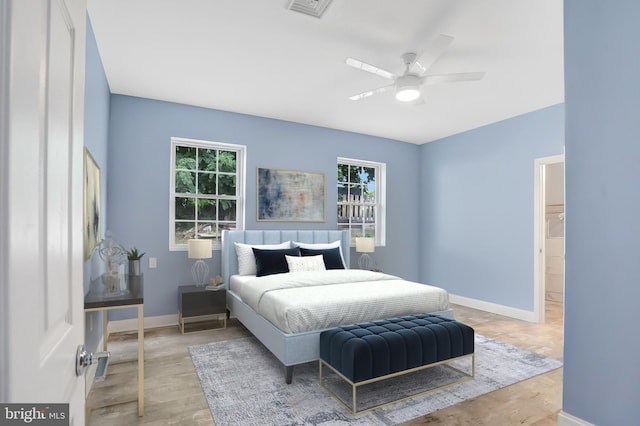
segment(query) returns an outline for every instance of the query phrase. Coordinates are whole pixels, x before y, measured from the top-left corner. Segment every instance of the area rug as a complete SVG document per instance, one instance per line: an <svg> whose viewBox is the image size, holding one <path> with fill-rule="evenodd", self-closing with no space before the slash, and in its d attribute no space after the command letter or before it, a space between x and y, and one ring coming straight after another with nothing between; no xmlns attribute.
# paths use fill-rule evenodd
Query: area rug
<svg viewBox="0 0 640 426"><path fill-rule="evenodd" d="M285 384L283 366L255 337L249 337L188 347L216 426L254 425L393 425L416 418L515 383L558 368L563 365L560 361L534 353L476 334L475 339L476 368L475 379L354 416L319 386L317 361L295 367L292 385ZM425 389L425 382L432 386L447 383L457 378L452 370L442 367L434 367L409 376L402 376L392 382L384 381L369 389L358 391L358 400L368 406L391 396L395 399L402 393ZM463 359L458 367L465 369L471 363Z"/></svg>

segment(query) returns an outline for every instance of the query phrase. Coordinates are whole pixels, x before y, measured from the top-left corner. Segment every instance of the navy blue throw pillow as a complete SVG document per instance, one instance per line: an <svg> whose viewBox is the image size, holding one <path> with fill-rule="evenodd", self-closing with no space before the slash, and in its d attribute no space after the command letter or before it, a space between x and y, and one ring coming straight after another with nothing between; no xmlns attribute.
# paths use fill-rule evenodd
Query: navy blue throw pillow
<svg viewBox="0 0 640 426"><path fill-rule="evenodd" d="M286 261L285 255L296 256L300 256L300 249L296 246L295 248L283 249L264 249L252 248L256 261L256 277L264 276L274 274L289 272L288 265Z"/></svg>
<svg viewBox="0 0 640 426"><path fill-rule="evenodd" d="M325 266L327 270L332 269L345 269L339 247L324 249L314 249L300 248L301 255L304 256L323 255Z"/></svg>

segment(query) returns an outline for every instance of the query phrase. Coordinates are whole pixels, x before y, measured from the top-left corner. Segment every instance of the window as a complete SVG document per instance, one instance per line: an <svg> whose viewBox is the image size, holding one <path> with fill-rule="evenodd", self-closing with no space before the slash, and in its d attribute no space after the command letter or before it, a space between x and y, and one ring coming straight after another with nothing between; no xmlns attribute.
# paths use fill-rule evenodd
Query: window
<svg viewBox="0 0 640 426"><path fill-rule="evenodd" d="M337 186L338 198L337 207L338 229L349 229L352 245L357 237L374 237L377 245L385 245L385 208L386 196L385 192L386 164L367 161L343 158L338 158L337 165Z"/></svg>
<svg viewBox="0 0 640 426"><path fill-rule="evenodd" d="M219 247L222 230L243 229L245 178L245 146L176 138L171 138L170 236L170 250L186 249L187 241L195 237L213 239L213 247Z"/></svg>

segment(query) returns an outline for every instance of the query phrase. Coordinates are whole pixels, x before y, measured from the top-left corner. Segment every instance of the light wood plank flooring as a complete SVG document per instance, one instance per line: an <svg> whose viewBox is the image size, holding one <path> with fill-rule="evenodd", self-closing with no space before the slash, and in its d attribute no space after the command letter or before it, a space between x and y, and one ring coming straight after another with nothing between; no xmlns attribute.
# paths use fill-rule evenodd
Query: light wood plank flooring
<svg viewBox="0 0 640 426"><path fill-rule="evenodd" d="M145 416L137 417L137 402L130 402L92 410L87 423L92 426L105 425L210 425L214 424L187 349L190 345L243 337L251 334L233 318L226 329L182 335L177 326L147 330L145 334ZM557 424L557 415L561 408L562 368L527 380L406 423L404 425L529 425L544 426ZM558 303L547 303L547 321L543 324L534 324L455 305L453 307L457 319L473 327L477 333L561 360L563 353L563 318L562 305ZM113 365L109 366L107 380L94 383L87 405L96 405L135 397L137 390L135 355L137 350L136 333L120 333L109 336L109 344Z"/></svg>

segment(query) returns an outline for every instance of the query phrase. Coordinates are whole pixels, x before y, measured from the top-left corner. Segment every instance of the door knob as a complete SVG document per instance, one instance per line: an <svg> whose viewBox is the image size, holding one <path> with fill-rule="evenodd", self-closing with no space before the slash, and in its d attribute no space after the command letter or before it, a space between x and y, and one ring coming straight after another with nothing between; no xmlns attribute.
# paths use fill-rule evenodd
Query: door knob
<svg viewBox="0 0 640 426"><path fill-rule="evenodd" d="M110 354L109 352L101 352L91 353L87 352L85 345L83 344L78 346L76 356L76 375L79 376L83 375L89 365L97 363L97 367L95 380L100 381L104 380L107 372L107 365L109 360Z"/></svg>

